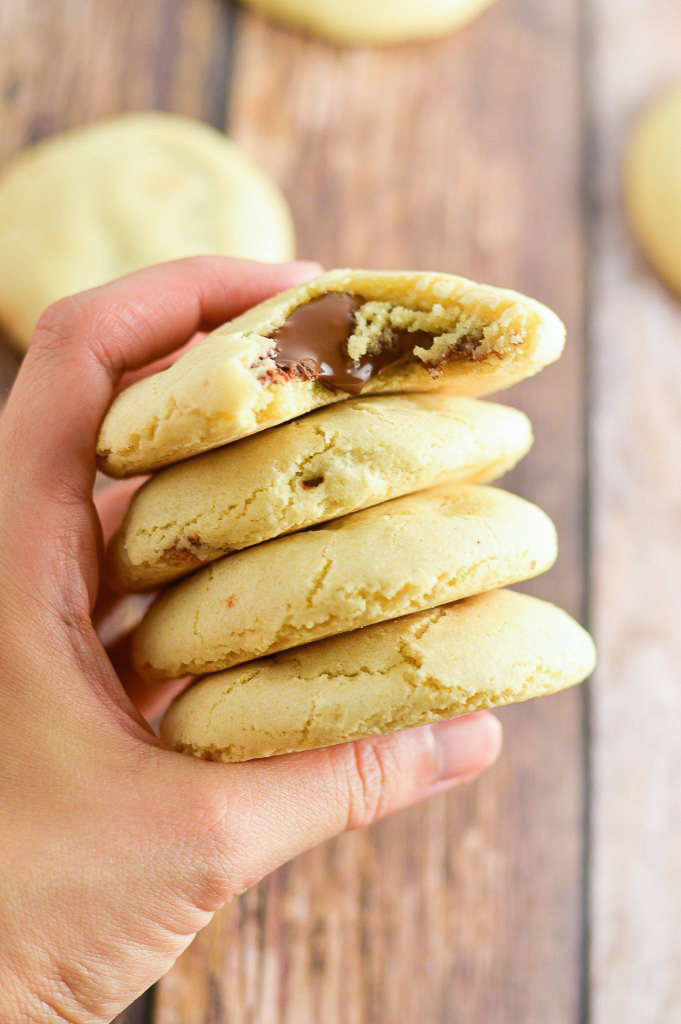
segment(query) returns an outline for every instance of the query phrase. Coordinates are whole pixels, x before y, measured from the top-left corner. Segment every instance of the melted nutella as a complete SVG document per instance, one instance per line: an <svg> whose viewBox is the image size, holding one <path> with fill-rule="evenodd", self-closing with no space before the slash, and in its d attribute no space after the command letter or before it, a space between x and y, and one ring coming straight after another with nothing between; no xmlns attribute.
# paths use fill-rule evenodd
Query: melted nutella
<svg viewBox="0 0 681 1024"><path fill-rule="evenodd" d="M347 344L355 329L355 314L365 301L359 296L350 293L330 292L303 305L294 311L282 327L274 331L270 337L277 343L273 358L278 368L291 379L318 379L331 388L352 394L359 394L367 382L386 368L405 361L412 356L414 347L430 347L434 336L424 331L393 330L383 347L376 354L367 354L352 362L348 354Z"/></svg>

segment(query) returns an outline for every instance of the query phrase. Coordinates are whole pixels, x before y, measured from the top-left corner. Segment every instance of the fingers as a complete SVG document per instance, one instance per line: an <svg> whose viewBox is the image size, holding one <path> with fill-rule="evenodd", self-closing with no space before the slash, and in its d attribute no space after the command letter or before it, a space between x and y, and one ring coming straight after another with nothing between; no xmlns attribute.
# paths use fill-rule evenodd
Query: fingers
<svg viewBox="0 0 681 1024"><path fill-rule="evenodd" d="M140 679L132 663L130 648L131 635L154 596L147 594L122 595L111 590L101 581L92 617L97 631L123 687L140 714L150 723L167 707L170 702L189 682L189 678L174 680L152 686ZM94 500L102 528L104 543L108 542L120 523L133 494L139 487L145 478L139 477L121 482L109 483L96 493Z"/></svg>
<svg viewBox="0 0 681 1024"><path fill-rule="evenodd" d="M142 477L135 477L121 482L111 483L107 482L101 489L96 492L94 499L101 525L104 543L108 543L111 537L120 524L133 494L139 488L146 478Z"/></svg>
<svg viewBox="0 0 681 1024"><path fill-rule="evenodd" d="M116 393L124 389L137 381L162 370L168 367L187 351L206 337L206 332L199 332L192 337L187 343L181 346L172 353L145 365L137 369L124 373L117 386Z"/></svg>
<svg viewBox="0 0 681 1024"><path fill-rule="evenodd" d="M214 257L200 257L156 266L54 304L43 315L0 422L0 449L12 446L12 466L18 467L22 489L32 494L34 501L44 494L54 498L88 495L94 479L96 435L121 375L169 354L201 330L208 330L269 296L313 275L318 269L315 264L300 263L278 266Z"/></svg>
<svg viewBox="0 0 681 1024"><path fill-rule="evenodd" d="M150 602L150 597L136 595L129 597L123 597L109 588L104 580L100 580L93 615L93 620L104 645L108 646L137 625ZM101 527L102 543L104 547L120 524L132 496L144 480L141 476L121 483L107 484L95 494L94 500Z"/></svg>
<svg viewBox="0 0 681 1024"><path fill-rule="evenodd" d="M192 680L188 677L150 684L139 677L133 665L130 650L131 635L129 631L108 646L107 653L121 684L132 702L142 716L151 724L167 708L170 703Z"/></svg>
<svg viewBox="0 0 681 1024"><path fill-rule="evenodd" d="M195 840L209 839L211 891L218 902L243 889L295 855L344 830L365 825L469 779L492 765L501 749L501 725L488 711L466 717L317 751L232 766L202 765L204 776L194 800L202 825ZM195 848L189 855L198 858Z"/></svg>

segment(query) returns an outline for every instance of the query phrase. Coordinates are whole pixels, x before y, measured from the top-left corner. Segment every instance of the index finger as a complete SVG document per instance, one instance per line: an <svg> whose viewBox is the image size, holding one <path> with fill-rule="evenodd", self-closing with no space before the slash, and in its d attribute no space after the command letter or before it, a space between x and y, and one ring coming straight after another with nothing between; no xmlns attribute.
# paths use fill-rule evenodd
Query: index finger
<svg viewBox="0 0 681 1024"><path fill-rule="evenodd" d="M95 474L95 448L97 432L122 374L163 356L181 346L199 330L209 330L265 298L312 276L319 268L313 263L295 263L277 266L219 257L195 257L150 268L56 303L44 313L0 421L0 454L11 446L11 470L21 475L13 480L19 493L30 494L34 509L40 497L78 499L90 496Z"/></svg>

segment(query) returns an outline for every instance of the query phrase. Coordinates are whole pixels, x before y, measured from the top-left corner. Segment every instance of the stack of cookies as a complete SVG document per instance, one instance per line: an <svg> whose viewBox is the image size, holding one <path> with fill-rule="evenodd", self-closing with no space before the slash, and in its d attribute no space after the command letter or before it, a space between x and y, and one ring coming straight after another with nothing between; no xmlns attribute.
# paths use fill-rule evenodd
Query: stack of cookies
<svg viewBox="0 0 681 1024"><path fill-rule="evenodd" d="M214 332L166 370L132 385L115 400L103 424L97 448L101 465L111 476L154 473L135 496L107 555L108 582L121 592L161 588L132 639L136 670L150 682L189 675L203 676L176 698L162 721L162 735L171 747L206 759L238 761L338 743L549 693L582 680L594 667L594 645L581 627L551 604L502 588L545 572L557 556L554 526L542 511L517 496L485 485L512 467L531 447L531 426L521 412L477 399L533 374L561 355L564 327L547 307L516 293L436 273L333 271L262 304Z"/></svg>

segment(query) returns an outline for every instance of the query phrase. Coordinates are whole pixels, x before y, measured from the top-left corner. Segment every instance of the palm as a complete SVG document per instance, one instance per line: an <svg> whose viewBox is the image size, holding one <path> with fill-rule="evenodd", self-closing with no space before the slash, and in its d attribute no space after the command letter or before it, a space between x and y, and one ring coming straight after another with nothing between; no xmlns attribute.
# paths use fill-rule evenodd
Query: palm
<svg viewBox="0 0 681 1024"><path fill-rule="evenodd" d="M11 1024L107 1021L165 972L219 905L291 856L333 834L404 806L488 765L498 750L498 732L488 716L281 759L231 766L200 762L164 749L145 720L169 695L168 686L144 691L126 666L125 635L131 624L126 607L108 593L97 594L102 532L111 532L127 501L131 485L112 487L92 503L95 441L100 422L122 375L167 354L198 332L305 276L310 267L272 267L208 258L157 267L55 306L42 323L0 421L0 731L0 1017ZM437 781L437 745L447 746L448 781ZM459 761L450 756L459 736L463 739ZM92 623L113 646L109 657Z"/></svg>

